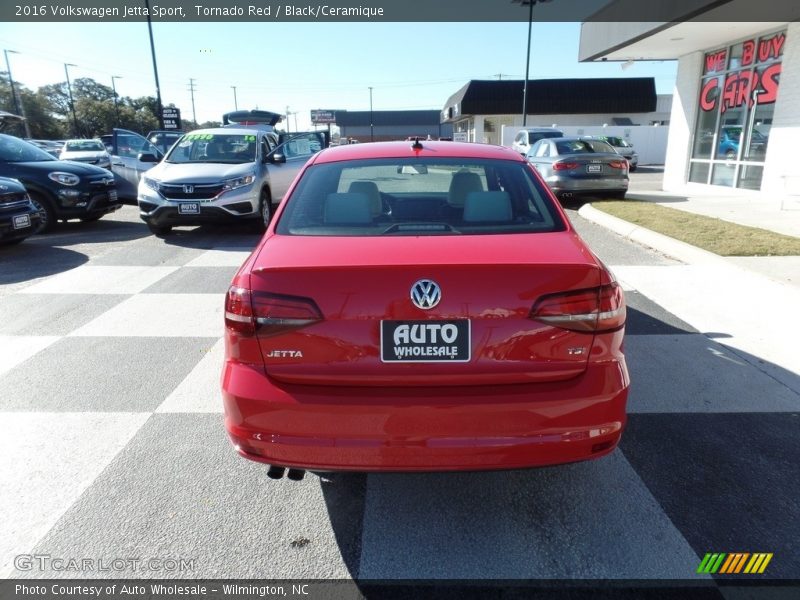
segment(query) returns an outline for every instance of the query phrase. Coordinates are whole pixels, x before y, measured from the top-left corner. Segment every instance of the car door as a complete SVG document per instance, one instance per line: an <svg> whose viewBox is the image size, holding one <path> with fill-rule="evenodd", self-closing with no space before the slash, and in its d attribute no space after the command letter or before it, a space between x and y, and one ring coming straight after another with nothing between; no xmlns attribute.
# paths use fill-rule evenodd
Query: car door
<svg viewBox="0 0 800 600"><path fill-rule="evenodd" d="M270 154L268 163L270 184L273 202L278 203L282 199L295 177L311 156L323 149L325 144L325 137L323 132L305 132L292 137L276 147Z"/></svg>
<svg viewBox="0 0 800 600"><path fill-rule="evenodd" d="M108 151L111 157L111 169L115 176L119 198L136 202L139 179L143 173L153 167L155 163L140 161L138 157L142 154L154 154L160 161L163 157L163 153L143 136L129 130L114 128L112 136L103 136Z"/></svg>

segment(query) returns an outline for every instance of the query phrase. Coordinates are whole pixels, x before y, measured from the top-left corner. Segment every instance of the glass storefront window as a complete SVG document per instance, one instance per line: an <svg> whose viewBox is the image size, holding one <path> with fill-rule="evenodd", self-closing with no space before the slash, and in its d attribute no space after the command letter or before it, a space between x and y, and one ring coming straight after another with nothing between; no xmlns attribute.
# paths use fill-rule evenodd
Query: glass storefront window
<svg viewBox="0 0 800 600"><path fill-rule="evenodd" d="M718 49L705 54L702 80L689 169L689 181L705 183L710 172L710 183L716 185L735 186L750 189L759 189L764 160L766 155L772 119L780 81L781 62L786 35L784 31L742 41L728 48Z"/></svg>

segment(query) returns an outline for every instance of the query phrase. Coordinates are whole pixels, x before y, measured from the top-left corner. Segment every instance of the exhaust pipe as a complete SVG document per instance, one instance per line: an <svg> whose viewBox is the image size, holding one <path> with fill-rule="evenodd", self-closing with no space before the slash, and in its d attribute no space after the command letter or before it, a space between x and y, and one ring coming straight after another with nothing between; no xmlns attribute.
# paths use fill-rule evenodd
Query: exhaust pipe
<svg viewBox="0 0 800 600"><path fill-rule="evenodd" d="M294 481L299 481L303 480L306 471L301 469L288 469L287 479Z"/></svg>
<svg viewBox="0 0 800 600"><path fill-rule="evenodd" d="M267 475L269 478L277 480L283 478L286 469L283 467L271 465L268 470Z"/></svg>

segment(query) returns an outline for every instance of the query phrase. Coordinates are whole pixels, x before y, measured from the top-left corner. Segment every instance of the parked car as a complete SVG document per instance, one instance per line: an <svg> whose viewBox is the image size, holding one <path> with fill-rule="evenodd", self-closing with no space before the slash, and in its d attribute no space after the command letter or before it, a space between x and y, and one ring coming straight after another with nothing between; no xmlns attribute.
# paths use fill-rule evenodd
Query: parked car
<svg viewBox="0 0 800 600"><path fill-rule="evenodd" d="M183 136L170 150L164 159L142 177L138 189L138 204L141 217L155 235L165 235L175 226L222 222L248 221L266 227L277 204L282 199L290 184L308 158L321 148L325 139L321 131L295 135L282 144L277 144L277 136L269 130L230 127L196 130ZM158 162L157 156L143 154L138 157L143 162Z"/></svg>
<svg viewBox="0 0 800 600"><path fill-rule="evenodd" d="M584 139L593 139L602 141L607 143L619 154L623 156L628 160L629 166L629 171L632 172L638 168L639 157L632 144L622 137L616 136L610 136L599 135L595 136L588 136Z"/></svg>
<svg viewBox="0 0 800 600"><path fill-rule="evenodd" d="M184 132L180 130L155 130L149 132L146 137L147 140L154 145L165 155L175 142L177 142L184 134Z"/></svg>
<svg viewBox="0 0 800 600"><path fill-rule="evenodd" d="M628 162L609 145L599 140L588 140L576 137L564 137L552 139L542 139L531 148L526 158L536 169L553 192L560 198L584 195L624 198L629 186Z"/></svg>
<svg viewBox="0 0 800 600"><path fill-rule="evenodd" d="M226 353L222 377L226 428L236 450L244 457L271 465L269 476L301 479L304 470L411 471L510 469L565 463L604 456L617 446L624 424L629 381L622 349L626 310L621 286L583 242L540 177L515 150L495 146L454 142L421 141L360 144L325 149L307 162L258 246L235 276L225 300Z"/></svg>
<svg viewBox="0 0 800 600"><path fill-rule="evenodd" d="M101 140L97 139L73 139L65 141L59 155L59 160L70 160L90 164L110 170L111 164L110 156Z"/></svg>
<svg viewBox="0 0 800 600"><path fill-rule="evenodd" d="M101 136L102 141L111 157L111 170L114 175L119 197L124 202L136 204L139 184L142 174L154 166L153 160L143 161L139 158L143 155L155 157L156 161L161 160L164 155L157 147L138 133L116 127L111 134Z"/></svg>
<svg viewBox="0 0 800 600"><path fill-rule="evenodd" d="M744 129L740 126L724 126L720 129L718 149L717 157L723 157L729 160L734 160L737 158ZM763 159L766 152L767 141L767 137L756 129L752 130L748 156L742 158L759 159Z"/></svg>
<svg viewBox="0 0 800 600"><path fill-rule="evenodd" d="M26 188L33 203L41 213L41 230L46 231L52 228L58 220L79 219L83 221L94 221L120 208L113 176L110 171L93 165L70 161L60 161L38 147L13 136L0 134L0 176L9 177L19 180Z"/></svg>
<svg viewBox="0 0 800 600"><path fill-rule="evenodd" d="M512 144L512 148L521 154L526 155L529 150L539 139L563 137L564 133L560 130L554 128L540 127L533 128L525 128L518 132Z"/></svg>
<svg viewBox="0 0 800 600"><path fill-rule="evenodd" d="M17 244L36 232L40 225L41 216L38 210L33 204L23 184L17 180L4 177L0 177L0 245Z"/></svg>
<svg viewBox="0 0 800 600"><path fill-rule="evenodd" d="M42 149L50 154L58 159L63 148L63 142L48 140L28 139L24 140Z"/></svg>

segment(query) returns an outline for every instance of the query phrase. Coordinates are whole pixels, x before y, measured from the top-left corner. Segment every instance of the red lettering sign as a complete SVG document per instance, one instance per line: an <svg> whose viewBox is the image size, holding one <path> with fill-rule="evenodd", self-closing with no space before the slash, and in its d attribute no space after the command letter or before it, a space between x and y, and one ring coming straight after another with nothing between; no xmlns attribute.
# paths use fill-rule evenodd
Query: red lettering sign
<svg viewBox="0 0 800 600"><path fill-rule="evenodd" d="M748 40L743 43L743 50L742 54L741 61L742 66L746 66L751 64L754 58L756 45L754 40Z"/></svg>
<svg viewBox="0 0 800 600"><path fill-rule="evenodd" d="M777 58L781 56L785 38L785 34L779 34L769 38L760 40L758 50L758 58L761 63L772 58Z"/></svg>
<svg viewBox="0 0 800 600"><path fill-rule="evenodd" d="M722 50L715 53L706 54L705 59L706 64L705 69L705 73L721 71L725 69L727 53L727 50Z"/></svg>
<svg viewBox="0 0 800 600"><path fill-rule="evenodd" d="M764 104L775 103L779 85L779 78L781 71L781 62L770 66L763 70L761 74L761 87L763 91L758 96L758 104Z"/></svg>
<svg viewBox="0 0 800 600"><path fill-rule="evenodd" d="M718 86L718 78L711 79L703 86L700 97L700 105L702 110L707 112L715 110L718 93L716 90Z"/></svg>

